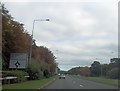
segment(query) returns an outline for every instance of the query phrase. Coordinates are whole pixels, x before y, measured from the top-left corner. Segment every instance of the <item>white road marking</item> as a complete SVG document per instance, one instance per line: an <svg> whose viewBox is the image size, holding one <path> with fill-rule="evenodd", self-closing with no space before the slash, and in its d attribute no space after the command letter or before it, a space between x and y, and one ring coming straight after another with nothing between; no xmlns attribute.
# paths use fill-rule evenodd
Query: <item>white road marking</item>
<svg viewBox="0 0 120 91"><path fill-rule="evenodd" d="M83 85L80 85L80 87L83 87Z"/></svg>

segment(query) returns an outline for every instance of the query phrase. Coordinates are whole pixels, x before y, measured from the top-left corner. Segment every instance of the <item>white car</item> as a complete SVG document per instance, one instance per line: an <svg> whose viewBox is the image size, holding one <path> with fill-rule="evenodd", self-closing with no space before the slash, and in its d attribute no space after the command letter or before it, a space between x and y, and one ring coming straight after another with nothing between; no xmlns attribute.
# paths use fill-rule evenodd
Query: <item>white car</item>
<svg viewBox="0 0 120 91"><path fill-rule="evenodd" d="M66 77L66 76L62 74L62 75L59 76L59 79L65 79Z"/></svg>

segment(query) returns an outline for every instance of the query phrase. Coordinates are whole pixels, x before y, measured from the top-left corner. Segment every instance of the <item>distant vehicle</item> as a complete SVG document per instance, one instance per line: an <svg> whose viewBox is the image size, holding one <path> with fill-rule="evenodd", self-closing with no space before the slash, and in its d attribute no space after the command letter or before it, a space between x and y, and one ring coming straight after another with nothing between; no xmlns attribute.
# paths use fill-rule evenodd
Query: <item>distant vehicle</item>
<svg viewBox="0 0 120 91"><path fill-rule="evenodd" d="M67 77L63 74L62 73L59 77L59 79L65 79Z"/></svg>

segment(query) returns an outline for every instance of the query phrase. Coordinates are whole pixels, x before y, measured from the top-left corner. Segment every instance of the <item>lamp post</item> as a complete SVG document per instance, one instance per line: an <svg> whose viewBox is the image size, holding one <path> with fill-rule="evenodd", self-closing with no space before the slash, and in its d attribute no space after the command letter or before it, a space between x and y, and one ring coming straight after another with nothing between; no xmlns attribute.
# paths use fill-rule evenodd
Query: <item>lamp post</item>
<svg viewBox="0 0 120 91"><path fill-rule="evenodd" d="M30 63L32 55L32 48L33 40L32 39L33 39L34 27L36 21L50 21L50 19L46 18L48 19L35 19L33 22L32 33L31 38L32 38L31 41L30 51L29 58L29 63Z"/></svg>

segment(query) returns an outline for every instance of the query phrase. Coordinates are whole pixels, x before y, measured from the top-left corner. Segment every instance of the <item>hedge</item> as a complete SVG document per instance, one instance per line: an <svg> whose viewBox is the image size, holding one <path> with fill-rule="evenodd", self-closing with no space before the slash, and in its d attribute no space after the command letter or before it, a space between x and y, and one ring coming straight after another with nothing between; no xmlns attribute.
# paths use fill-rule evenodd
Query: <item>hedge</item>
<svg viewBox="0 0 120 91"><path fill-rule="evenodd" d="M28 76L28 73L23 71L16 70L12 70L10 71L4 71L1 73L5 76L13 76L17 77L17 81L16 79L17 82L22 82L27 80L28 79L24 76Z"/></svg>

